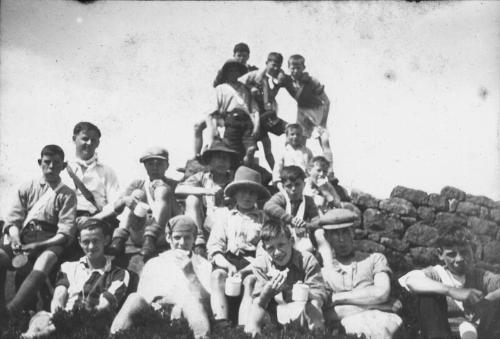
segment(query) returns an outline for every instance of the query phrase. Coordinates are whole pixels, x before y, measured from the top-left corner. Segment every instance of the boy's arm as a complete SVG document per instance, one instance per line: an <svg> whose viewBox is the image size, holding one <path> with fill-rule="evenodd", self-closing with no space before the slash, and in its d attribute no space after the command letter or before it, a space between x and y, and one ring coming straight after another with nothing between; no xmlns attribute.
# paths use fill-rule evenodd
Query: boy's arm
<svg viewBox="0 0 500 339"><path fill-rule="evenodd" d="M323 117L321 123L320 121L320 126L327 128L327 122L329 114L330 106L330 101L328 97L324 91L319 95L319 96L322 101L323 101L324 111Z"/></svg>
<svg viewBox="0 0 500 339"><path fill-rule="evenodd" d="M28 187L22 186L17 192L15 199L9 212L6 217L4 226L2 232L9 235L13 247L20 245L20 231L25 220L28 212L27 205L27 195Z"/></svg>
<svg viewBox="0 0 500 339"><path fill-rule="evenodd" d="M326 300L327 296L327 291L325 287L325 283L322 276L321 272L321 268L319 264L313 255L309 255L306 259L304 266L305 272L304 282L309 286L310 290L311 301L315 300L314 304L320 308Z"/></svg>
<svg viewBox="0 0 500 339"><path fill-rule="evenodd" d="M68 289L65 285L59 285L55 288L53 297L51 303L51 313L54 314L57 310L62 309L64 309L65 306L67 301L68 295Z"/></svg>
<svg viewBox="0 0 500 339"><path fill-rule="evenodd" d="M36 251L41 251L49 247L54 246L62 246L67 243L68 237L67 235L59 233L57 233L57 234L50 238L44 241L36 242L22 245L22 250L25 251L29 252Z"/></svg>
<svg viewBox="0 0 500 339"><path fill-rule="evenodd" d="M250 115L252 119L253 127L252 135L255 137L258 135L260 127L260 113L257 111L256 111Z"/></svg>
<svg viewBox="0 0 500 339"><path fill-rule="evenodd" d="M350 291L337 293L332 295L332 301L334 305L350 304L355 305L371 305L385 303L388 299L390 291L390 281L388 273L384 272L375 273L374 280L374 285Z"/></svg>
<svg viewBox="0 0 500 339"><path fill-rule="evenodd" d="M116 216L117 214L114 209L115 205L115 201L119 199L121 194L116 173L110 168L105 168L105 191L107 204L103 207L101 211L92 217L98 219L103 219L109 217Z"/></svg>
<svg viewBox="0 0 500 339"><path fill-rule="evenodd" d="M209 189L202 186L202 180L203 172L199 172L194 174L187 178L185 182L181 183L176 187L175 194L190 195L195 195L199 196L204 195L215 195L219 189Z"/></svg>
<svg viewBox="0 0 500 339"><path fill-rule="evenodd" d="M272 217L278 218L286 223L290 223L292 221L293 217L291 214L287 213L283 206L286 206L286 201L283 193L276 193L266 202L263 208L266 213Z"/></svg>
<svg viewBox="0 0 500 339"><path fill-rule="evenodd" d="M227 243L228 239L225 230L225 226L227 219L227 215L228 211L227 208L217 208L211 216L207 217L208 221L206 226L211 226L210 234L207 242L207 246L208 258L214 261L216 260L215 256L219 254L223 255L227 249ZM226 261L224 257L225 260L217 259L217 261L224 263L221 267L226 267Z"/></svg>

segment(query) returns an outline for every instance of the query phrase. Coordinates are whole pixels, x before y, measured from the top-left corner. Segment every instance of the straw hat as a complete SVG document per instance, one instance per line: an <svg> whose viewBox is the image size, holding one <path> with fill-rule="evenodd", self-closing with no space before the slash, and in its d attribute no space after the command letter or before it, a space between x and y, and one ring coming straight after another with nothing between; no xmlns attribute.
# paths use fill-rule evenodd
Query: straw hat
<svg viewBox="0 0 500 339"><path fill-rule="evenodd" d="M320 217L319 224L323 229L328 230L333 230L345 228L352 227L354 223L358 216L353 212L349 210L340 208L338 209L332 209L328 211Z"/></svg>
<svg viewBox="0 0 500 339"><path fill-rule="evenodd" d="M227 185L224 191L225 196L233 197L237 190L244 188L251 189L257 192L260 200L265 199L270 197L270 193L261 183L261 175L256 171L252 169L245 166L240 166L235 173L234 179L231 183Z"/></svg>

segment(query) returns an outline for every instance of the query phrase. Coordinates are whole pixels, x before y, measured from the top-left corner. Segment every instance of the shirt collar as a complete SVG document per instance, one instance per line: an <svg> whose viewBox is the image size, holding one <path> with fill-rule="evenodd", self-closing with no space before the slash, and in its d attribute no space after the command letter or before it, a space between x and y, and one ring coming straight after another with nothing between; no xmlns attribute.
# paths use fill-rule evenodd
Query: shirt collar
<svg viewBox="0 0 500 339"><path fill-rule="evenodd" d="M94 153L94 154L90 159L86 160L81 159L77 158L75 159L75 163L80 164L78 165L86 167L88 168L98 164L98 157L97 153Z"/></svg>
<svg viewBox="0 0 500 339"><path fill-rule="evenodd" d="M91 271L89 272L93 272L95 271L101 273L99 274L104 274L105 272L109 272L111 269L113 256L106 256L106 262L103 268L95 269L91 269L86 256L85 256L81 258L80 258L79 262L85 269Z"/></svg>
<svg viewBox="0 0 500 339"><path fill-rule="evenodd" d="M258 215L260 212L260 210L255 207L253 209L243 213L244 212L242 212L236 208L236 206L230 210L230 213L233 215L237 214L246 215Z"/></svg>

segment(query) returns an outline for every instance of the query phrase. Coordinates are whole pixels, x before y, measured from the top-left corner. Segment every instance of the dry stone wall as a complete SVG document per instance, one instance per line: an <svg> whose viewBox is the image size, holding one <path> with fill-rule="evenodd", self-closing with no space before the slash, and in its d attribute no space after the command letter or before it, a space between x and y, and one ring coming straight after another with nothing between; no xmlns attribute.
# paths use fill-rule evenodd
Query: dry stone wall
<svg viewBox="0 0 500 339"><path fill-rule="evenodd" d="M421 267L437 263L438 259L434 247L439 228L451 224L461 225L469 229L474 237L474 247L477 265L500 273L500 201L494 201L488 197L471 195L457 188L449 186L444 187L440 193L430 193L397 185L392 191L389 199L378 199L367 193L356 191L352 191L352 203L346 203L344 207L354 211L358 216L355 231L355 244L358 251L363 252L382 252L386 254L392 266L395 271L405 271L411 268Z"/></svg>

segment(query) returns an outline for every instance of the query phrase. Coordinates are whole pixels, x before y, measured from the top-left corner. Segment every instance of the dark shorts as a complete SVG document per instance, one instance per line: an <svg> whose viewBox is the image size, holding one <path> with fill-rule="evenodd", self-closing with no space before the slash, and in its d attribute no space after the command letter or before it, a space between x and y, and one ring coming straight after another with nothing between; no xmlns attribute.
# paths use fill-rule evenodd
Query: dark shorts
<svg viewBox="0 0 500 339"><path fill-rule="evenodd" d="M253 129L253 124L248 114L241 111L234 111L226 114L225 121L225 129L223 138L228 147L238 152L242 158L245 154L249 147L255 146L255 140L252 135Z"/></svg>
<svg viewBox="0 0 500 339"><path fill-rule="evenodd" d="M288 123L282 119L277 116L276 112L272 111L261 113L260 122L260 128L258 140L268 137L268 132L279 136L285 133L286 127Z"/></svg>

